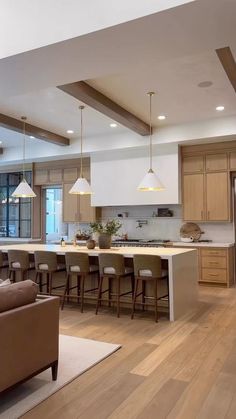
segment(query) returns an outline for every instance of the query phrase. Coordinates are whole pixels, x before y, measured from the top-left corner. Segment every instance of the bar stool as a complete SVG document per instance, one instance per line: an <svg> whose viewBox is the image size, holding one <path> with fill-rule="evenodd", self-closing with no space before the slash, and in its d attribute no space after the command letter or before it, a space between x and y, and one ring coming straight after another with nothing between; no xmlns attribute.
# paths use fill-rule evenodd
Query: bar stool
<svg viewBox="0 0 236 419"><path fill-rule="evenodd" d="M116 254L110 253L100 253L99 256L99 262L100 278L98 295L96 309L96 315L98 312L99 303L102 301L102 295L108 291L108 298L109 306L112 304L110 303L116 300L111 297L116 297L117 309L117 317L120 317L120 297L131 294L133 295L134 285L134 273L132 268L125 267L123 255ZM126 277L130 277L131 281L131 290L126 292L122 293L120 291L121 278L125 278ZM116 283L117 293L112 293L111 284L112 279ZM103 282L103 278L107 278L108 282L108 287L106 290L102 290Z"/></svg>
<svg viewBox="0 0 236 419"><path fill-rule="evenodd" d="M16 282L16 272L20 272L20 276L21 280L25 280L25 274L30 270L34 269L34 263L30 261L29 255L28 251L11 249L12 250L8 250L9 275L10 280L12 276L12 282Z"/></svg>
<svg viewBox="0 0 236 419"><path fill-rule="evenodd" d="M158 322L158 300L168 296L168 272L161 269L161 258L156 255L134 255L133 262L134 260L135 286L133 300L133 305L132 310L131 319L133 319L135 310L135 306L136 300L138 296L142 295L142 302L140 302L144 309L146 299L150 299L154 300L155 314L155 321ZM146 296L146 285L147 281L153 282L154 288L154 296ZM142 291L138 292L139 281L143 282L142 283Z"/></svg>
<svg viewBox="0 0 236 419"><path fill-rule="evenodd" d="M98 278L98 284L99 282L99 269L97 265L89 265L89 258L88 254L80 252L67 252L65 255L67 276L65 288L61 308L62 311L64 307L65 298L76 297L79 304L80 297L81 299L81 313L83 312L84 302L84 298L85 294L88 294L88 297L91 297L90 292L98 290L98 286L96 287L85 290L85 280L92 277L90 276L96 274ZM76 275L77 281L77 285L71 286L70 284L70 280L73 275ZM69 293L74 289L77 289L77 295Z"/></svg>
<svg viewBox="0 0 236 419"><path fill-rule="evenodd" d="M43 286L46 284L47 294L52 295L52 290L57 289L64 287L64 285L57 286L53 287L52 284L53 278L53 274L61 271L65 271L65 264L58 264L57 259L57 253L50 251L35 251L34 255L35 259L36 281L39 285L39 290L42 294ZM46 281L47 282L43 283L43 274L46 274Z"/></svg>
<svg viewBox="0 0 236 419"><path fill-rule="evenodd" d="M0 271L2 275L2 270L8 268L9 266L8 260L4 258L4 255L2 251L0 251Z"/></svg>

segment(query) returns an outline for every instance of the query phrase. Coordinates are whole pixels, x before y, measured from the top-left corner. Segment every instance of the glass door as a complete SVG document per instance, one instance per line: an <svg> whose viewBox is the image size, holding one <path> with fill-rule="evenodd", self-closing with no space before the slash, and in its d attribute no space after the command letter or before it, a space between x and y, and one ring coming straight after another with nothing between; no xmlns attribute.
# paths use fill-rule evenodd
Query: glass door
<svg viewBox="0 0 236 419"><path fill-rule="evenodd" d="M50 242L59 241L63 237L67 236L67 224L63 223L62 214L62 188L58 187L52 187L50 188L46 188L46 221L45 225L46 229L46 242Z"/></svg>

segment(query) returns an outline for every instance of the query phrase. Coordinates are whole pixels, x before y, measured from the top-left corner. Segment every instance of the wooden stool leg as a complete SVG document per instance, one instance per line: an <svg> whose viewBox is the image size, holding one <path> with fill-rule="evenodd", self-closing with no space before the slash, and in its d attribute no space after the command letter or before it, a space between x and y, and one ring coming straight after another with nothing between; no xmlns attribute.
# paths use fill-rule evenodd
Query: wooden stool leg
<svg viewBox="0 0 236 419"><path fill-rule="evenodd" d="M62 299L61 310L63 310L66 296L66 294L70 293L69 292L69 288L68 290L69 284L69 280L70 274L68 273L66 277L66 281L63 297Z"/></svg>
<svg viewBox="0 0 236 419"><path fill-rule="evenodd" d="M154 283L154 290L155 306L155 322L158 322L158 301L157 296L158 298L157 293L157 280L155 280Z"/></svg>
<svg viewBox="0 0 236 419"><path fill-rule="evenodd" d="M85 276L83 275L81 275L81 313L83 313L84 299L84 288Z"/></svg>
<svg viewBox="0 0 236 419"><path fill-rule="evenodd" d="M101 275L99 283L99 287L98 292L97 301L95 314L97 315L98 314L98 310L99 304L101 300L102 291L103 277L102 275Z"/></svg>
<svg viewBox="0 0 236 419"><path fill-rule="evenodd" d="M39 284L41 294L43 291L42 281L43 279L43 274L41 273L39 273Z"/></svg>
<svg viewBox="0 0 236 419"><path fill-rule="evenodd" d="M52 293L52 273L51 271L48 275L49 279L48 278L49 282L49 295L53 294Z"/></svg>
<svg viewBox="0 0 236 419"><path fill-rule="evenodd" d="M117 279L117 316L119 319L120 315L120 276L118 276Z"/></svg>
<svg viewBox="0 0 236 419"><path fill-rule="evenodd" d="M135 283L134 294L132 308L131 319L133 319L135 310L135 305L137 296L138 288L138 279L135 279Z"/></svg>
<svg viewBox="0 0 236 419"><path fill-rule="evenodd" d="M47 294L50 294L50 282L49 273L46 273L46 290Z"/></svg>
<svg viewBox="0 0 236 419"><path fill-rule="evenodd" d="M78 305L80 301L81 289L81 279L80 275L77 275L77 301Z"/></svg>
<svg viewBox="0 0 236 419"><path fill-rule="evenodd" d="M112 278L108 277L108 306L111 307L111 300L112 284Z"/></svg>
<svg viewBox="0 0 236 419"><path fill-rule="evenodd" d="M146 288L146 284L144 280L142 282L142 309L144 312L145 308L145 298Z"/></svg>

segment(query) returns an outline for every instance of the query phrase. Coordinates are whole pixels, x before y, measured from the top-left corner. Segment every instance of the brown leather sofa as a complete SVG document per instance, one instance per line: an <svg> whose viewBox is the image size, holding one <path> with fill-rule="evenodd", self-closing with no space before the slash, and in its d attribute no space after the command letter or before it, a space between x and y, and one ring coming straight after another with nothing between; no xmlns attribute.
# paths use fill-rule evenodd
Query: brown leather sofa
<svg viewBox="0 0 236 419"><path fill-rule="evenodd" d="M0 393L36 375L45 369L52 368L52 380L57 380L58 352L59 324L59 298L48 296L37 296L38 286L33 282L27 279L26 281L2 287L0 287L0 389Z"/></svg>

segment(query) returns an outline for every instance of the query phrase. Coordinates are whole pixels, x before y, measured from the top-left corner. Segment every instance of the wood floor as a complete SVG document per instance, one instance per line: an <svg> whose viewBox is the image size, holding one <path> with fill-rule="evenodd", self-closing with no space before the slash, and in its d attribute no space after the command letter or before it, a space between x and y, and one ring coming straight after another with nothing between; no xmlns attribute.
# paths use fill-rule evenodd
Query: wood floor
<svg viewBox="0 0 236 419"><path fill-rule="evenodd" d="M199 309L189 316L172 324L163 317L156 325L150 312L146 317L140 314L131 322L127 311L118 320L112 312L103 311L96 317L92 308L87 308L82 315L76 307L65 309L61 316L61 333L98 340L122 344L123 348L78 378L24 416L24 419L44 419L48 418L73 419L77 418L84 419L163 419L194 419L236 419L236 290L201 287Z"/></svg>

